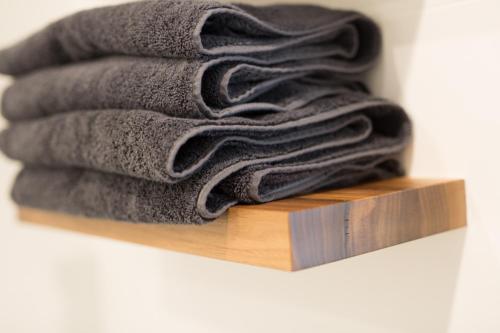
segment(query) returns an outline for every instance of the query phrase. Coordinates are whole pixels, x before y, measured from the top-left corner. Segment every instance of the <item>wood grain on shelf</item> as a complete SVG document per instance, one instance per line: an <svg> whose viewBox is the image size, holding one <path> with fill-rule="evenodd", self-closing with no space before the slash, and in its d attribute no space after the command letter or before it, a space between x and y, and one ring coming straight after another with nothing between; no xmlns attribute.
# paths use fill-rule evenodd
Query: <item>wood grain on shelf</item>
<svg viewBox="0 0 500 333"><path fill-rule="evenodd" d="M19 218L26 222L49 226L203 256L290 271L314 266L361 254L466 225L465 189L463 180L432 180L405 178L397 178L343 189L331 190L276 201L259 205L242 205L231 208L228 213L213 222L200 226L195 225L135 224L109 220L80 217L25 207L19 207Z"/></svg>

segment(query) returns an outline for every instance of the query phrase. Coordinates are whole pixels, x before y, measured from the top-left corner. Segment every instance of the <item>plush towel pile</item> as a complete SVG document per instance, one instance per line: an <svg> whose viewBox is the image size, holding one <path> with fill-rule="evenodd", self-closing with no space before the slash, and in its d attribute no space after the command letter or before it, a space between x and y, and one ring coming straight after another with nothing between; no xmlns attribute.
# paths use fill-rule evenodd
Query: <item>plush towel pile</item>
<svg viewBox="0 0 500 333"><path fill-rule="evenodd" d="M82 215L138 222L169 223L203 223L215 218L236 203L264 202L326 187L350 185L370 179L386 178L403 173L400 156L410 137L410 122L401 107L383 99L371 96L357 78L373 65L380 48L380 32L369 18L354 12L330 10L321 7L284 5L261 7L221 4L214 2L164 0L139 2L84 11L58 21L16 45L0 52L0 72L16 76L16 81L3 93L2 113L12 124L0 135L0 149L8 156L26 164L14 183L13 198L18 204Z"/></svg>

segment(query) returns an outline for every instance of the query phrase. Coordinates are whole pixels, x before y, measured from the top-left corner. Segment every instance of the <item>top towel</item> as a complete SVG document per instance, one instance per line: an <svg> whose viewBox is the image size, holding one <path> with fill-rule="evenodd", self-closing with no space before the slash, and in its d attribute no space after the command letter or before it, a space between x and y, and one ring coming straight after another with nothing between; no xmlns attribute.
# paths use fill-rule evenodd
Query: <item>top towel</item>
<svg viewBox="0 0 500 333"><path fill-rule="evenodd" d="M380 46L380 33L375 23L361 14L350 11L331 10L317 6L303 5L280 5L256 7L245 5L222 4L213 1L166 0L162 1L143 1L83 11L57 21L24 40L0 52L0 73L19 75L41 68L108 55L124 55L190 59L229 56L243 56L271 63L277 63L292 60L332 57L349 64L354 64L359 68L369 68L378 54Z"/></svg>

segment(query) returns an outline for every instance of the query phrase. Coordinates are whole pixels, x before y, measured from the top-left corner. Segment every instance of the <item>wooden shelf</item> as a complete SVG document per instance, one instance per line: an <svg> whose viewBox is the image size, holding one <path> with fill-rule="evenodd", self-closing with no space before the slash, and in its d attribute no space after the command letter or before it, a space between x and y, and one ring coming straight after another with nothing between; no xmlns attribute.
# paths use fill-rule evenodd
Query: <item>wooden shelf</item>
<svg viewBox="0 0 500 333"><path fill-rule="evenodd" d="M54 227L208 257L291 271L314 266L369 252L466 225L465 191L463 180L436 180L397 178L353 187L305 195L258 205L242 205L231 208L228 213L215 221L202 226L182 225L134 224L110 220L86 218L24 207L18 208L21 221Z"/></svg>

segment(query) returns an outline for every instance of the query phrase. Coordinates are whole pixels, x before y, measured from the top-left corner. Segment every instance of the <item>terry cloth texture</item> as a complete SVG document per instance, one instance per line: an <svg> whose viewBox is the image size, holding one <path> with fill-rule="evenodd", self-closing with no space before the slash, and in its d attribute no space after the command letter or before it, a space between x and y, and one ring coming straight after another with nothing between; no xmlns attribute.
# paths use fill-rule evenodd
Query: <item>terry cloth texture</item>
<svg viewBox="0 0 500 333"><path fill-rule="evenodd" d="M201 170L211 169L231 161L268 159L278 161L298 152L363 143L369 136L378 135L396 137L400 143L407 139L401 135L408 125L408 119L400 107L384 100L360 93L321 98L303 108L281 113L271 113L255 119L233 117L216 120L175 118L151 111L139 110L109 110L63 113L39 119L14 123L0 134L0 148L8 156L26 163L50 166L80 167L122 174L156 181L172 183L189 177ZM227 148L231 145L239 146L239 152Z"/></svg>
<svg viewBox="0 0 500 333"><path fill-rule="evenodd" d="M81 169L36 167L26 166L16 179L12 192L13 199L20 205L92 217L105 218L133 222L185 224L201 224L209 221L237 202L239 195L247 197L248 193L232 191L229 195L223 191L232 185L229 181L211 189L206 196L198 197L199 193L204 193L203 180L198 177L175 184L166 184L125 176ZM401 174L398 159L381 158L370 162L349 163L349 168L337 167L337 175L332 173L322 185L330 187L352 185L363 181L397 176ZM262 202L270 200L269 197L280 198L280 194L274 194L273 188L267 188L254 184L265 199L259 200L251 200L247 202ZM241 171L245 177L252 178L252 172L246 175ZM237 175L231 179L238 179Z"/></svg>
<svg viewBox="0 0 500 333"><path fill-rule="evenodd" d="M8 120L22 120L57 113L79 110L120 109L141 109L155 111L175 117L192 118L219 118L234 115L249 115L256 112L282 112L300 107L322 96L350 91L364 90L362 85L342 79L340 75L346 76L351 68L336 65L334 61L327 59L303 60L274 65L269 65L249 59L227 57L206 62L196 59L172 59L125 57L110 57L86 62L82 62L40 70L19 78L5 91L2 101L2 113Z"/></svg>
<svg viewBox="0 0 500 333"><path fill-rule="evenodd" d="M109 55L128 55L132 56L193 59L243 55L275 63L291 60L324 58L328 57L343 65L366 69L372 65L380 46L380 32L372 20L356 12L335 10L309 5L280 5L257 7L246 5L221 4L214 1L165 0L161 1L143 1L82 11L51 24L44 29L15 45L0 52L0 72L13 75L20 75L37 69Z"/></svg>

